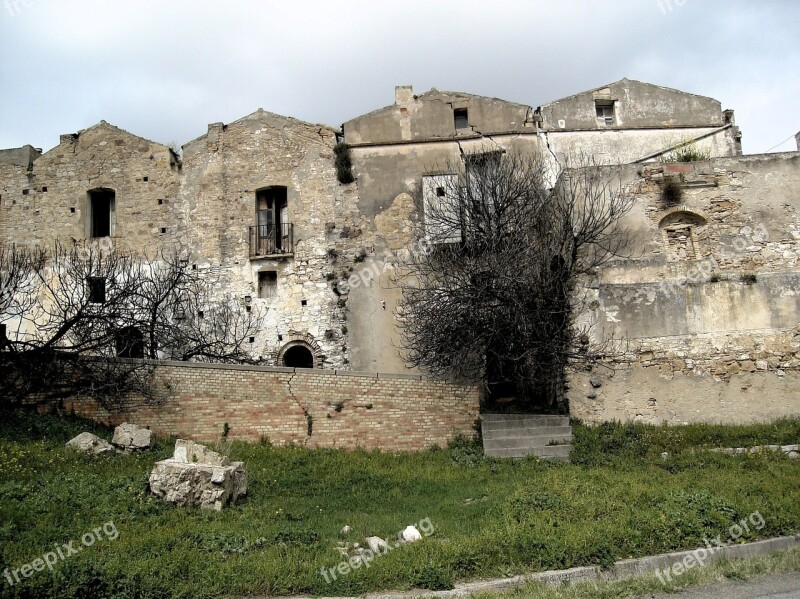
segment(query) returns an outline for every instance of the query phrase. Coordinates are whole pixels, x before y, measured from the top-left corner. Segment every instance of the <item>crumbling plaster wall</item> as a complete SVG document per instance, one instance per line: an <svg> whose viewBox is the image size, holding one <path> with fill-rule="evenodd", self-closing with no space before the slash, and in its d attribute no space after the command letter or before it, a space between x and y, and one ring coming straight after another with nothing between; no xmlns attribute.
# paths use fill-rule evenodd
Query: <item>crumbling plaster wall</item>
<svg viewBox="0 0 800 599"><path fill-rule="evenodd" d="M696 128L630 129L615 129L587 131L550 131L541 133L542 144L561 166L580 165L585 158L590 158L596 164L625 164L641 161L657 153L665 152L681 144L695 139L694 148L700 152L706 152L710 157L733 156L741 154L741 149L736 137L739 131L730 125L723 128L700 127Z"/></svg>
<svg viewBox="0 0 800 599"><path fill-rule="evenodd" d="M624 188L636 201L625 225L633 234L632 258L618 261L600 271L590 286L591 297L586 321L594 323L596 342L613 337L607 361L592 371L575 374L569 394L572 415L594 423L612 419L680 422L699 421L727 422L761 420L800 412L800 296L797 291L800 280L800 153L791 153L720 158L703 163L631 166L623 174ZM674 255L663 225L678 213L697 215L702 223L691 228L695 258ZM666 180L678 183L683 194L678 204L666 207L662 191Z"/></svg>
<svg viewBox="0 0 800 599"><path fill-rule="evenodd" d="M639 128L720 127L725 124L720 102L715 99L634 80L623 79L607 86L587 91L543 105L539 109L542 119L541 128L545 130L599 130L594 101L614 102L614 110L619 127L632 129ZM564 121L563 128L560 121Z"/></svg>
<svg viewBox="0 0 800 599"><path fill-rule="evenodd" d="M398 324L397 305L400 299L398 284L404 251L418 251L417 240L424 235L424 219L420 203L421 180L425 174L458 172L463 155L491 151L531 153L539 151L536 135L497 135L495 136L432 142L354 146L351 150L355 174L358 181L358 210L366 219L362 240L368 256L364 263L356 265L353 274L359 277L356 286L350 289L348 300L348 313L355 326L350 327L353 366L357 369L403 372L407 369L404 359L401 334ZM345 124L345 140L349 143L348 128Z"/></svg>
<svg viewBox="0 0 800 599"><path fill-rule="evenodd" d="M185 211L189 246L198 269L213 277L218 291L243 301L248 297L265 318L253 344L253 354L273 361L284 345L292 341L308 342L313 348L317 366L340 368L348 363L344 307L333 290L342 231L356 229L360 219L355 208L356 190L354 185L343 186L338 183L334 169L333 148L336 142L335 130L260 110L228 125L211 124L207 134L185 145L180 197ZM293 225L294 248L290 256L249 258L249 229L256 224L256 191L271 186L287 187L288 222ZM278 290L275 298L259 299L258 272L276 270Z"/></svg>
<svg viewBox="0 0 800 599"><path fill-rule="evenodd" d="M693 141L697 150L707 152L711 157L741 155L741 133L735 125L732 111L722 112L721 103L714 99L637 81L623 79L607 86L584 92L543 105L536 110L536 117L543 141L549 152L561 165L582 163L589 156L595 164L623 164L651 159L653 154L666 151L680 144ZM613 103L614 121L612 125L600 124L596 112L596 102Z"/></svg>
<svg viewBox="0 0 800 599"><path fill-rule="evenodd" d="M395 100L394 104L355 118L343 125L346 142L352 145L377 144L390 144L404 142L416 142L515 132L524 132L533 129L533 109L529 106L498 99L457 92L440 91L435 89L420 95L414 95L412 86L398 86L395 91ZM468 127L456 130L454 123L454 109L467 109Z"/></svg>

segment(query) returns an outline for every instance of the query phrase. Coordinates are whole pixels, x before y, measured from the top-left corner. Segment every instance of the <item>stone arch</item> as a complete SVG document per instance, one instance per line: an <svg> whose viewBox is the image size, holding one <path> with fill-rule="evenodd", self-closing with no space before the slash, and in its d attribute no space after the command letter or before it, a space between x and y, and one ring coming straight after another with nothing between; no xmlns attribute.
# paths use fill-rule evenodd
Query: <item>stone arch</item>
<svg viewBox="0 0 800 599"><path fill-rule="evenodd" d="M668 261L686 261L698 259L702 256L700 245L701 239L700 232L707 223L707 219L701 215L681 207L669 211L659 220L659 225L665 245Z"/></svg>
<svg viewBox="0 0 800 599"><path fill-rule="evenodd" d="M322 368L325 357L320 346L317 342L311 335L306 333L295 335L280 348L277 353L275 359L276 366L308 368ZM305 363L310 357L310 365L296 365L299 363Z"/></svg>

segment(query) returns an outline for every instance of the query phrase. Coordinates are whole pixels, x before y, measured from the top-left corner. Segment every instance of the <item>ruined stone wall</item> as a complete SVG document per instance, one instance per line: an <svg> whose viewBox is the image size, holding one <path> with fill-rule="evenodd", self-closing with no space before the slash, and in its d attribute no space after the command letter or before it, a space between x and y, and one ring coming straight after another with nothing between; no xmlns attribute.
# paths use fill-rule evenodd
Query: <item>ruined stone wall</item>
<svg viewBox="0 0 800 599"><path fill-rule="evenodd" d="M5 224L3 231L4 241L21 245L36 245L51 246L55 240L68 243L87 239L88 191L99 188L114 189L116 200L114 226L109 243L128 249L153 251L162 246L171 246L180 234L180 217L175 205L178 185L178 161L167 147L132 135L105 122L77 134L62 136L59 145L34 160L29 168L5 167L0 173L2 184L2 207Z"/></svg>
<svg viewBox="0 0 800 599"><path fill-rule="evenodd" d="M253 354L277 363L279 352L289 342L299 342L314 350L315 366L341 368L348 363L345 305L333 290L333 285L349 255L348 241L363 225L357 210L355 185L343 186L336 180L333 151L336 139L332 129L260 110L228 125L213 124L206 135L185 145L180 197L185 212L189 246L198 269L215 281L215 288L236 298L250 297L253 305L265 314L263 325L253 344ZM250 228L256 225L256 197L258 191L271 186L281 186L287 189L288 219L293 229L293 250L282 255L250 257ZM277 294L269 299L259 298L258 281L260 271L275 271L277 275Z"/></svg>
<svg viewBox="0 0 800 599"><path fill-rule="evenodd" d="M800 414L800 295L796 292L800 283L800 152L714 159L710 162L629 167L623 176L626 191L636 200L625 226L633 233L632 258L608 265L590 285L589 311L583 318L594 325L595 341L613 337L606 362L592 371L575 374L569 396L572 415L594 423L611 419L680 422L701 421L746 422ZM669 182L681 196L670 206L663 191Z"/></svg>
<svg viewBox="0 0 800 599"><path fill-rule="evenodd" d="M227 438L255 441L265 438L278 445L293 443L310 447L382 449L392 451L422 450L434 445L444 446L455 434L472 435L479 410L478 388L437 381L422 380L419 376L316 370L306 370L167 362L158 367L157 377L171 384L173 394L157 407L137 407L123 413L110 414L89 400L77 399L66 402L65 408L106 423L117 424L126 421L149 427L158 434L212 441L221 438L226 422L230 430Z"/></svg>

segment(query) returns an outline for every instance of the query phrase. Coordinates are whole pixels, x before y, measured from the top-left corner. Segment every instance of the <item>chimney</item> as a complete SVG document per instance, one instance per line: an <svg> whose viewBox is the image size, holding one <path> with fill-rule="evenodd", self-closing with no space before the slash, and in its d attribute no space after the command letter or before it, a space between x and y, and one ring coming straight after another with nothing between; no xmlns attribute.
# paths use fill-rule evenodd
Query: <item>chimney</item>
<svg viewBox="0 0 800 599"><path fill-rule="evenodd" d="M208 130L206 142L207 142L207 148L211 151L218 151L220 146L220 138L225 129L224 123L220 122L215 123L208 124Z"/></svg>
<svg viewBox="0 0 800 599"><path fill-rule="evenodd" d="M800 151L800 132L799 130L797 134L796 132L795 138L797 146L798 151Z"/></svg>
<svg viewBox="0 0 800 599"><path fill-rule="evenodd" d="M413 86L409 85L404 86L395 86L395 104L402 107L408 105L413 99Z"/></svg>

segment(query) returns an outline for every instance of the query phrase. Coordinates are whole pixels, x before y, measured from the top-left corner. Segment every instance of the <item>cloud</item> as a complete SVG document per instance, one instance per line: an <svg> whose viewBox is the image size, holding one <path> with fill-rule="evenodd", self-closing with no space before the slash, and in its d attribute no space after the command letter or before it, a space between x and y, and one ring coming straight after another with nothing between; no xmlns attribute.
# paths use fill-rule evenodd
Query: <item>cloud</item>
<svg viewBox="0 0 800 599"><path fill-rule="evenodd" d="M104 119L152 140L185 142L205 132L208 122L229 122L260 108L306 120L334 125L392 102L395 84L413 84L418 92L437 87L505 98L534 106L627 76L712 97L735 109L747 152L762 151L800 129L795 110L798 85L793 76L800 66L800 40L794 30L800 16L800 5L794 2L693 0L629 0L538 2L500 0L491 3L411 0L393 4L352 0L280 3L249 1L122 2L33 0L9 0L15 12L0 8L0 148L30 144L48 149L57 143L59 134L84 128Z"/></svg>

